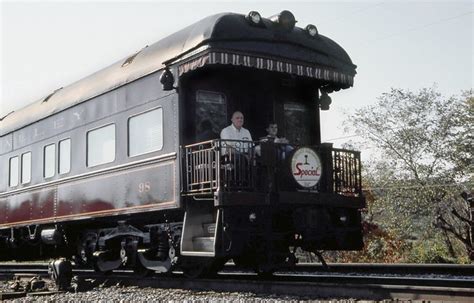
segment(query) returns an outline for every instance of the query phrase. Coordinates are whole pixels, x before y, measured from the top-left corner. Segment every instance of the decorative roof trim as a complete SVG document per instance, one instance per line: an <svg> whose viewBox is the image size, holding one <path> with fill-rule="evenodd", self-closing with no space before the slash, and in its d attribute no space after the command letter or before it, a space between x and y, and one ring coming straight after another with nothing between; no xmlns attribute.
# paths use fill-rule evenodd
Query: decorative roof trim
<svg viewBox="0 0 474 303"><path fill-rule="evenodd" d="M219 51L211 51L198 56L188 61L181 63L178 67L178 75L181 76L186 73L208 65L228 65L248 67L271 71L293 74L298 76L307 77L338 83L344 86L353 86L354 76L345 73L324 67L305 63L298 63L280 58L272 58L255 55L246 55L235 53Z"/></svg>

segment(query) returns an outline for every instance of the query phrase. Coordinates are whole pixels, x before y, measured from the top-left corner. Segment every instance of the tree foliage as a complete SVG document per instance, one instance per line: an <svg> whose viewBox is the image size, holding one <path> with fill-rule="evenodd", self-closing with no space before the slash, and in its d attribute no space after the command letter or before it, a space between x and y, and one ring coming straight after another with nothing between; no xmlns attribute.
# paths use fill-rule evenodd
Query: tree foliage
<svg viewBox="0 0 474 303"><path fill-rule="evenodd" d="M447 249L437 250L446 254L442 259L458 259L470 255L474 257L470 226L471 222L468 203L459 195L463 192L471 192L473 181L472 148L473 144L474 100L471 91L463 92L461 96L443 97L434 86L415 92L409 90L393 89L379 98L377 103L357 110L346 120L346 131L354 132L364 138L374 149L369 150L373 155L372 160L364 164L364 181L368 190L374 197L373 203L369 205L367 217L368 222L377 225L395 238L402 239L414 249L407 251L406 257L421 247L419 243L429 241L438 241L433 247L440 243Z"/></svg>

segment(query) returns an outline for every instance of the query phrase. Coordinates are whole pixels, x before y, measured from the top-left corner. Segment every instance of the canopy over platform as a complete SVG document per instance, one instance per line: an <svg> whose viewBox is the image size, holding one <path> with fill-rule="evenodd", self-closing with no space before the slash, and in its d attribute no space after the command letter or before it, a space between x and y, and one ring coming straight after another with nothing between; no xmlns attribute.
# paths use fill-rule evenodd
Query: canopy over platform
<svg viewBox="0 0 474 303"><path fill-rule="evenodd" d="M12 113L0 119L0 136L4 135L51 115L162 69L167 66L176 66L179 76L205 66L213 65L228 66L239 66L292 74L303 77L308 77L320 80L331 89L338 90L352 86L356 68L343 48L327 37L317 34L313 36L309 35L307 30L296 27L286 30L281 28L279 23L263 18L258 26L251 23L245 15L229 13L223 13L208 17L169 36L112 65L66 87L57 90L50 95L18 111Z"/></svg>

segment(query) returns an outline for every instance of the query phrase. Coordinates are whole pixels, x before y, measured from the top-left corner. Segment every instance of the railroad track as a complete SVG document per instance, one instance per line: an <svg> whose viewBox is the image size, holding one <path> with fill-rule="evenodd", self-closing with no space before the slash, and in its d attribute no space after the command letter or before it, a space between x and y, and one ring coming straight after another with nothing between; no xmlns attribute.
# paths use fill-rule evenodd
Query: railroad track
<svg viewBox="0 0 474 303"><path fill-rule="evenodd" d="M415 275L423 274L424 275L437 275L470 276L474 277L474 265L442 264L380 264L358 263L353 263L349 264L345 263L328 263L329 270L326 270L321 264L315 263L303 263L296 266L295 271L302 272L325 272L348 273L386 274Z"/></svg>
<svg viewBox="0 0 474 303"><path fill-rule="evenodd" d="M250 273L235 271L232 266L227 266L216 278L196 279L186 279L178 271L170 276L164 277L157 275L145 278L139 278L130 271L119 271L107 276L88 270L75 270L74 275L93 279L98 283L112 285L119 283L124 286L152 287L157 288L176 288L198 290L210 290L224 292L248 292L264 294L295 295L300 297L315 298L352 298L372 300L395 299L459 301L470 302L474 301L474 271L472 265L459 266L455 265L402 265L330 264L331 271L327 272L322 266L305 264L297 267L293 272L279 272L271 277L263 277ZM0 276L6 277L21 273L32 274L47 276L47 266L43 264L25 264L18 266L18 264L0 264ZM458 277L449 277L454 274Z"/></svg>

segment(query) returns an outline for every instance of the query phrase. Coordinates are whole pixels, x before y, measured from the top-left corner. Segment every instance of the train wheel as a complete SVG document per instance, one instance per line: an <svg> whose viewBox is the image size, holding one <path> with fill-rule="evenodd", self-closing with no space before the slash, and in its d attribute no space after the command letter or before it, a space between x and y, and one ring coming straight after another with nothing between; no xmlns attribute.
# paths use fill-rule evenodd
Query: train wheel
<svg viewBox="0 0 474 303"><path fill-rule="evenodd" d="M134 268L133 266L133 271L135 275L142 278L152 276L155 272L144 267L140 262L136 262Z"/></svg>
<svg viewBox="0 0 474 303"><path fill-rule="evenodd" d="M139 254L136 254L135 258L135 262L133 266L133 273L139 277L147 277L151 276L156 272L154 271L149 269L144 265L140 259Z"/></svg>
<svg viewBox="0 0 474 303"><path fill-rule="evenodd" d="M190 265L183 268L183 273L185 276L185 277L193 279L196 278L200 277L204 275L206 271L206 264L202 264L198 263L196 264Z"/></svg>
<svg viewBox="0 0 474 303"><path fill-rule="evenodd" d="M223 269L224 266L229 259L227 258L217 258L216 260L215 258L207 272L208 277L209 276L212 276L217 275L218 272Z"/></svg>
<svg viewBox="0 0 474 303"><path fill-rule="evenodd" d="M114 269L118 269L122 264L122 259L119 258L115 260L113 252L109 251L106 252L96 253L96 255L93 262L94 270L97 272L101 272L105 274L111 273Z"/></svg>
<svg viewBox="0 0 474 303"><path fill-rule="evenodd" d="M222 269L227 260L223 258L194 258L186 260L185 264L182 265L183 274L188 278L194 278L210 276L217 274L218 271Z"/></svg>
<svg viewBox="0 0 474 303"><path fill-rule="evenodd" d="M234 263L237 267L245 269L249 269L252 270L257 271L258 267L257 256L253 254L245 254L247 255L243 255L236 257L233 258Z"/></svg>
<svg viewBox="0 0 474 303"><path fill-rule="evenodd" d="M104 271L100 268L99 267L96 262L93 263L93 268L94 272L99 273L105 275L110 275L114 272L112 271L114 270Z"/></svg>
<svg viewBox="0 0 474 303"><path fill-rule="evenodd" d="M183 273L187 278L192 278L192 279L203 276L205 275L212 261L212 259L208 258L193 258L188 260L187 260L185 264L184 263L182 267Z"/></svg>
<svg viewBox="0 0 474 303"><path fill-rule="evenodd" d="M261 265L259 269L256 271L258 276L264 278L270 278L273 274L276 271L274 267L266 266L265 265Z"/></svg>

